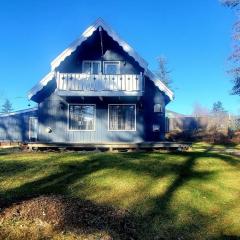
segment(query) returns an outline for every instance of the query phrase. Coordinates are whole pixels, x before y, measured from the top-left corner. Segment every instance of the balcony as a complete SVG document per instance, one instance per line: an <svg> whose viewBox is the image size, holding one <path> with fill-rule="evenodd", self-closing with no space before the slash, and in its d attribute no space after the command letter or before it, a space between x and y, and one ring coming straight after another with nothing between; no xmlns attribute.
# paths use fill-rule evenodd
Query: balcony
<svg viewBox="0 0 240 240"><path fill-rule="evenodd" d="M56 80L57 84L58 94L62 96L102 96L100 97L107 96L142 96L144 89L144 78L142 74L137 75L133 74L119 74L113 75L101 74L93 75L95 74L75 73L61 73L57 72L56 75Z"/></svg>

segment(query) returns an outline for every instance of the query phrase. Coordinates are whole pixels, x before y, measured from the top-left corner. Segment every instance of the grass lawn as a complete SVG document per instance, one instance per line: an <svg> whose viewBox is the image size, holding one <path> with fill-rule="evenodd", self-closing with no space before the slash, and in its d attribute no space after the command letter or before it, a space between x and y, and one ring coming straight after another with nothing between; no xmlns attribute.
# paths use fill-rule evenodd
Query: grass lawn
<svg viewBox="0 0 240 240"><path fill-rule="evenodd" d="M192 151L180 153L73 153L43 153L0 152L0 207L3 212L7 208L11 208L15 203L40 196L57 195L73 198L76 205L76 199L86 202L97 208L103 207L112 211L126 210L129 218L135 229L131 239L236 239L240 239L240 157L226 152L223 146L213 146L200 143L194 145ZM88 225L88 232L76 228L84 228L81 224L59 230L40 230L36 227L36 223L45 226L43 222L39 223L34 219L25 223L11 219L0 224L0 238L17 239L25 238L40 239L112 239L130 239L127 234L123 235L113 227L99 223L101 227L91 227L91 221ZM93 210L95 215L104 214L99 210ZM234 149L240 149L238 145Z"/></svg>

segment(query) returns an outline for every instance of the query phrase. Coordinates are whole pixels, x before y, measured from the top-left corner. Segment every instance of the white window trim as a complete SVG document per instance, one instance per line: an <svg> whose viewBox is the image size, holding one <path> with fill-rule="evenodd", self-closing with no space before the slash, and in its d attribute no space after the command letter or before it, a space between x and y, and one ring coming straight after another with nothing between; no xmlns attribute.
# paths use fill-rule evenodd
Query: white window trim
<svg viewBox="0 0 240 240"><path fill-rule="evenodd" d="M68 104L68 112L67 121L68 127L68 131L73 132L95 132L96 130L96 104ZM82 130L74 129L70 129L70 105L73 106L94 106L94 129L92 130Z"/></svg>
<svg viewBox="0 0 240 240"><path fill-rule="evenodd" d="M82 63L82 73L85 73L83 72L84 68L84 64L87 63L91 63L91 73L89 74L93 74L92 62L93 63L99 63L100 69L98 70L100 70L98 74L101 74L101 70L102 66L101 65L101 61L97 60L83 60Z"/></svg>
<svg viewBox="0 0 240 240"><path fill-rule="evenodd" d="M108 131L113 132L136 132L136 112L137 114L136 108L136 104L128 103L124 103L126 104L108 104ZM112 105L134 105L135 107L135 120L134 129L132 130L110 130L109 125L110 125L110 121L109 106Z"/></svg>
<svg viewBox="0 0 240 240"><path fill-rule="evenodd" d="M37 136L36 141L38 138L38 117L29 117L28 123L28 127L29 129L28 134L29 140L31 140L30 136L31 138L30 134L31 136L31 130L30 125L31 119L37 119L37 133L36 134Z"/></svg>
<svg viewBox="0 0 240 240"><path fill-rule="evenodd" d="M118 66L117 70L117 74L113 74L115 75L120 74L120 67L121 63L120 65L121 61L117 61L113 60L112 61L108 60L110 61L103 61L103 73L106 74L106 73L105 72L105 64L112 63L116 63ZM113 75L111 74L107 74L108 75Z"/></svg>

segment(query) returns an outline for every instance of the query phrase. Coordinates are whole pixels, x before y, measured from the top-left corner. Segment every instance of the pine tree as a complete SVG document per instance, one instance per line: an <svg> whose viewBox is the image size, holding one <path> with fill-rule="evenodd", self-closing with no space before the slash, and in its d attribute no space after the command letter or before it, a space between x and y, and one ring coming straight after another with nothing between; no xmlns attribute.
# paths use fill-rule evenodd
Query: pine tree
<svg viewBox="0 0 240 240"><path fill-rule="evenodd" d="M8 113L12 111L13 111L12 103L8 100L10 99L6 99L3 105L2 106L2 113Z"/></svg>
<svg viewBox="0 0 240 240"><path fill-rule="evenodd" d="M215 113L222 113L226 112L221 101L218 101L214 103L213 104L212 112Z"/></svg>

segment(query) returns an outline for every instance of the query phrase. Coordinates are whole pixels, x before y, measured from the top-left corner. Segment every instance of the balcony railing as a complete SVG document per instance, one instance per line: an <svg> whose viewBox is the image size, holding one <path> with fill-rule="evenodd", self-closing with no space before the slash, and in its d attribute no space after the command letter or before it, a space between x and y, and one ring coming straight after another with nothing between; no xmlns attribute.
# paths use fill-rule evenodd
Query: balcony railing
<svg viewBox="0 0 240 240"><path fill-rule="evenodd" d="M92 74L78 73L57 73L56 76L57 88L59 92L63 95L69 95L94 96L114 96L131 95L135 95L137 96L142 95L144 88L143 74L136 75L134 74L118 74L114 75L100 74L96 75Z"/></svg>

